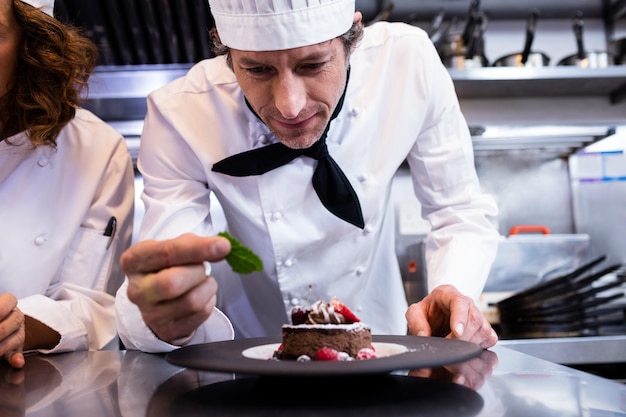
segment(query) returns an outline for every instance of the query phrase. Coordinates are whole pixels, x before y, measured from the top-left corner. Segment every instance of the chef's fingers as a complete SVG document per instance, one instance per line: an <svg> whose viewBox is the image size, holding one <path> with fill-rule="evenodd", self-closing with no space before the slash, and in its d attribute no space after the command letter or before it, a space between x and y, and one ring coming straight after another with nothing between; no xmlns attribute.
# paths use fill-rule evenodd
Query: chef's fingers
<svg viewBox="0 0 626 417"><path fill-rule="evenodd" d="M449 338L454 338L466 341L480 345L483 349L487 349L495 345L498 340L498 335L486 319L483 319L478 327L472 324L463 328L462 332L460 334L461 326L457 326L457 328L446 337ZM475 321L471 319L466 323L472 323Z"/></svg>
<svg viewBox="0 0 626 417"><path fill-rule="evenodd" d="M180 297L199 285L205 282L208 278L205 273L205 268L203 264L194 264L196 265L178 266L164 269L158 272L144 275L129 275L129 279L127 293L130 300L142 309L161 302L175 299Z"/></svg>
<svg viewBox="0 0 626 417"><path fill-rule="evenodd" d="M18 300L13 294L9 293L2 293L0 296L0 321L4 320L8 316L12 313L17 306Z"/></svg>
<svg viewBox="0 0 626 417"><path fill-rule="evenodd" d="M154 303L141 303L140 308L144 321L159 339L172 343L175 340L179 340L192 334L210 315L216 305L217 282L211 277L205 277L205 279L197 285L176 297Z"/></svg>
<svg viewBox="0 0 626 417"><path fill-rule="evenodd" d="M23 354L21 350L16 351L10 352L5 355L5 359L6 358L8 363L14 368L19 369L23 368L25 364L25 359Z"/></svg>
<svg viewBox="0 0 626 417"><path fill-rule="evenodd" d="M427 301L423 300L421 301L410 305L405 314L410 334L418 336L432 336L432 331L427 314Z"/></svg>
<svg viewBox="0 0 626 417"><path fill-rule="evenodd" d="M494 345L497 341L497 335L482 313L475 304L472 299L454 290L457 294L452 294L449 300L450 312L450 321L451 337L475 343L484 348L488 348Z"/></svg>
<svg viewBox="0 0 626 417"><path fill-rule="evenodd" d="M222 260L229 254L231 249L230 242L225 238L217 236L209 237L201 237L187 233L176 238L162 241L149 240L136 243L124 252L120 259L120 264L127 275L155 272L173 266L195 264L201 264L205 261L216 262Z"/></svg>
<svg viewBox="0 0 626 417"><path fill-rule="evenodd" d="M497 334L490 324L485 318L482 323L482 324L471 337L466 340L480 345L483 349L487 349L493 346L497 343L498 339Z"/></svg>
<svg viewBox="0 0 626 417"><path fill-rule="evenodd" d="M444 337L450 333L450 322L451 302L458 293L454 287L449 285L441 285L436 288L419 302L410 306L405 316L408 322L409 330L411 334L421 336L429 336Z"/></svg>
<svg viewBox="0 0 626 417"><path fill-rule="evenodd" d="M16 307L0 321L0 357L4 358L13 368L22 368L25 362L21 351L22 351L25 338L24 317L23 313Z"/></svg>
<svg viewBox="0 0 626 417"><path fill-rule="evenodd" d="M469 306L466 300L461 300L461 308L457 305L453 308L450 323L452 330L450 337L474 343L480 345L484 350L497 344L498 336L480 310L475 306L471 300Z"/></svg>

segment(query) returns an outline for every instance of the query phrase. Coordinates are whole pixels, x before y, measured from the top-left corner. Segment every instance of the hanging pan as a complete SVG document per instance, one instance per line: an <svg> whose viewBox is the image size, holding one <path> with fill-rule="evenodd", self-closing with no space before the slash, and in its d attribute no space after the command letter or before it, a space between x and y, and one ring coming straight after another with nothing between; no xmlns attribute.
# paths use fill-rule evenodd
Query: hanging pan
<svg viewBox="0 0 626 417"><path fill-rule="evenodd" d="M536 25L539 15L539 9L534 9L528 18L527 22L525 43L522 52L520 53L509 54L498 59L494 62L494 66L502 66L541 67L548 66L550 61L550 57L542 52L532 50L532 46L536 29Z"/></svg>
<svg viewBox="0 0 626 417"><path fill-rule="evenodd" d="M610 65L613 65L613 57L608 51L588 51L585 49L583 35L583 24L582 13L579 11L573 21L573 27L577 48L576 53L565 57L559 61L558 65L563 66L576 66L582 68L604 68Z"/></svg>

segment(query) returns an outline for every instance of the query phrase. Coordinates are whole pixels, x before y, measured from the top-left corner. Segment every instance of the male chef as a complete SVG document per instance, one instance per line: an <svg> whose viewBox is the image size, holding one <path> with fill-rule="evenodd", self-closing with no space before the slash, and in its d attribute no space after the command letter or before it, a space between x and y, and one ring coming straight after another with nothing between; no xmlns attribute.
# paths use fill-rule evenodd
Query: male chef
<svg viewBox="0 0 626 417"><path fill-rule="evenodd" d="M374 334L410 334L462 339L487 348L496 344L497 335L475 305L495 256L498 234L492 225L498 209L492 197L482 192L474 166L471 138L450 78L426 33L407 24L382 22L364 28L362 14L355 10L355 0L208 0L215 23L215 49L218 56L198 63L185 75L149 95L138 165L144 180L143 200L146 209L137 243L120 258L128 279L116 296L119 332L126 347L153 352L168 351L180 346L233 338L279 335L293 307L336 296L370 326ZM425 239L429 294L418 303L407 306L395 250L395 225L390 192L394 175L403 162L408 161L415 193L433 230ZM224 259L232 247L213 222L211 206L216 200L223 211L228 232L262 258L264 270L242 275L234 273Z"/></svg>

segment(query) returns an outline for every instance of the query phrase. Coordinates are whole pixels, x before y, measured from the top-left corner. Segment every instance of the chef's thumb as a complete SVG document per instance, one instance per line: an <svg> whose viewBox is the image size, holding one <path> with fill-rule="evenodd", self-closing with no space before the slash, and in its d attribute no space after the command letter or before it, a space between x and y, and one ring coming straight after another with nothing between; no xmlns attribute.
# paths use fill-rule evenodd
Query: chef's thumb
<svg viewBox="0 0 626 417"><path fill-rule="evenodd" d="M229 240L220 236L216 236L212 241L210 247L211 257L210 261L216 261L224 259L231 251L231 245Z"/></svg>

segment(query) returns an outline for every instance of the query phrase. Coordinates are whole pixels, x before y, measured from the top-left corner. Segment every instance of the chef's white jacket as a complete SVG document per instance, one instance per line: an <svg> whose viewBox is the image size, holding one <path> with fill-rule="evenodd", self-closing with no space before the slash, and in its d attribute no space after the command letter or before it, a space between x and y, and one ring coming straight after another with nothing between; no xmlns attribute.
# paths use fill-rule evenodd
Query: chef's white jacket
<svg viewBox="0 0 626 417"><path fill-rule="evenodd" d="M393 177L401 163L408 160L416 194L423 207L423 214L433 227L426 241L429 288L445 283L454 284L461 292L477 298L483 287L496 252L498 234L491 223L498 210L492 197L481 192L475 169L469 129L460 110L451 79L425 32L409 25L383 22L367 27L365 38L350 59L351 71L344 105L337 119L331 123L327 141L329 152L352 183L362 206L366 227L362 230L332 215L320 202L310 182L317 162L306 156L260 176L234 177L210 171L214 163L229 156L278 141L245 104L241 90L222 56L195 65L188 74L149 95L138 165L144 179L143 199L146 209L138 239L168 239L189 231L203 236L216 234L210 216L210 196L213 192L223 209L229 232L263 258L264 271L240 276L231 272L225 262L213 264L213 274L219 282L218 305L234 326L235 337L278 336L293 306L337 296L378 334L407 334L405 315L407 306L395 250L395 222L389 196ZM159 352L175 348L156 339L142 321L136 307L128 301L124 285L117 294L118 329L127 347ZM229 337L228 324L220 313L215 313L189 343L195 343Z"/></svg>
<svg viewBox="0 0 626 417"><path fill-rule="evenodd" d="M131 158L122 136L87 110L79 109L75 117L59 134L57 149L47 146L33 148L25 134L21 133L9 138L16 146L0 141L0 220L4 226L0 240L0 291L14 294L18 299L18 308L60 333L60 343L48 352L96 349L118 345L114 309L114 293L125 278L118 261L122 251L130 245L133 223L134 197L134 173ZM113 215L117 220L117 231L112 237L104 236L106 225Z"/></svg>

